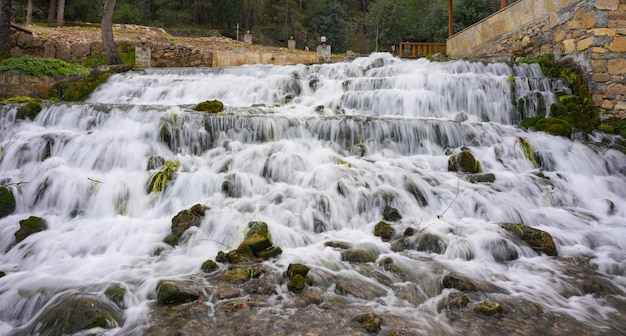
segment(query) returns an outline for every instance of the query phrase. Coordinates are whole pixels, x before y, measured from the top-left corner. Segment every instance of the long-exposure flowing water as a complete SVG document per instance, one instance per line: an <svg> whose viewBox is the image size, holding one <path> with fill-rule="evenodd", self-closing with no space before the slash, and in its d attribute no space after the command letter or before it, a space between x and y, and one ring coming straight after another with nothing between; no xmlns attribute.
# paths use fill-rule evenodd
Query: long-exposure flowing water
<svg viewBox="0 0 626 336"><path fill-rule="evenodd" d="M395 59L387 54L375 54L346 63L282 66L247 66L219 69L147 69L114 75L83 103L48 103L34 120L17 119L15 108L5 107L0 116L0 183L15 194L16 210L0 220L0 296L0 335L46 333L43 313L67 294L102 296L112 284L125 290L119 322L108 329L96 327L84 332L105 335L142 335L152 324L159 280L202 278L201 264L240 245L252 220L266 222L273 244L284 251L278 256L261 262L270 274L282 274L292 262L309 266L309 286L319 292L318 315L335 304L346 310L365 307L384 320L381 333L415 335L461 335L486 333L487 326L507 331L506 320L528 315L525 328L536 333L571 334L573 325L601 334L619 335L626 327L626 214L626 156L612 145L612 137L599 134L585 142L518 128L519 120L548 112L556 90L568 90L557 81L544 78L538 66ZM299 319L297 296L278 280L264 307L245 306L254 314L240 324L264 329L269 334L307 335L349 330L367 332L352 326L310 324L315 330L282 332L276 323L261 322L272 318ZM189 228L174 247L163 242L172 232L172 217L198 203L207 207L197 227ZM545 253L519 238L502 223L517 223L547 232L553 237L557 256ZM464 148L480 160L481 175L448 170L449 158ZM48 227L15 244L20 221L33 216L43 218ZM162 191L149 191L149 180L166 163L179 163ZM212 296L200 301L213 321L238 314L220 315L218 303L229 298ZM498 317L485 317L471 308L486 300L505 306ZM210 114L194 111L195 103L215 99L224 103L224 113ZM349 260L345 251L364 250L375 255L375 261ZM453 308L449 302L459 289L469 295L470 305ZM373 234L380 221L388 222L395 232L387 240ZM443 284L451 276L471 289ZM396 209L400 217L384 218L385 208ZM246 335L217 329L215 335ZM218 273L228 270L228 263L218 263ZM246 303L246 291L236 299ZM205 279L206 289L216 285ZM470 324L478 317L482 326ZM532 148L534 160L526 154Z"/></svg>

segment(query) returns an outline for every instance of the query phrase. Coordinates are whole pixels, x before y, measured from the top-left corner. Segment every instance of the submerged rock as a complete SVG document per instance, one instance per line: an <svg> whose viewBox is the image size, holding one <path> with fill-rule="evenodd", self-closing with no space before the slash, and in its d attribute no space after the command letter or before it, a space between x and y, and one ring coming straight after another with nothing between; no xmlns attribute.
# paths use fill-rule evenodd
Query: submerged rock
<svg viewBox="0 0 626 336"><path fill-rule="evenodd" d="M14 212L16 208L16 202L14 196L12 192L9 188L2 186L0 189L0 218L5 217Z"/></svg>
<svg viewBox="0 0 626 336"><path fill-rule="evenodd" d="M47 305L33 323L33 327L29 330L31 335L40 335L57 336L74 334L78 332L95 328L110 329L117 327L123 323L123 315L120 309L112 302L105 298L93 294L79 293L70 293L59 296Z"/></svg>
<svg viewBox="0 0 626 336"><path fill-rule="evenodd" d="M365 313L361 314L358 314L351 319L360 327L366 330L371 333L376 333L380 330L383 323L383 319L373 313Z"/></svg>
<svg viewBox="0 0 626 336"><path fill-rule="evenodd" d="M474 307L474 311L481 314L493 316L501 315L505 312L504 311L503 307L499 303L486 300L481 302Z"/></svg>
<svg viewBox="0 0 626 336"><path fill-rule="evenodd" d="M218 269L218 265L212 260L209 259L204 262L203 263L201 266L201 270L206 273L210 273Z"/></svg>
<svg viewBox="0 0 626 336"><path fill-rule="evenodd" d="M534 250L538 252L542 252L549 256L557 256L557 251L556 246L552 237L548 232L530 227L523 224L509 223L503 223L501 226L506 230L512 233L517 237L526 243Z"/></svg>
<svg viewBox="0 0 626 336"><path fill-rule="evenodd" d="M356 263L360 263L375 262L377 258L377 254L372 251L361 249L348 249L341 252L342 261L346 261Z"/></svg>
<svg viewBox="0 0 626 336"><path fill-rule="evenodd" d="M190 302L203 298L204 294L202 287L190 280L160 280L156 287L157 299L157 303L160 305L176 304Z"/></svg>
<svg viewBox="0 0 626 336"><path fill-rule="evenodd" d="M173 246L177 245L179 240L183 234L186 230L193 226L199 227L202 222L205 213L209 208L201 204L196 204L190 208L181 211L174 216L171 221L172 222L171 227L172 234L165 238L164 241L166 243Z"/></svg>
<svg viewBox="0 0 626 336"><path fill-rule="evenodd" d="M121 308L125 308L124 300L126 293L126 289L124 288L118 284L115 284L110 286L105 290L104 295L119 307Z"/></svg>
<svg viewBox="0 0 626 336"><path fill-rule="evenodd" d="M469 303L470 301L469 297L465 294L461 292L454 292L449 294L444 303L447 309L460 308L466 307Z"/></svg>
<svg viewBox="0 0 626 336"><path fill-rule="evenodd" d="M478 290L477 286L473 281L468 278L452 274L449 274L443 277L443 287L446 288L456 289L460 291L469 292L474 292Z"/></svg>

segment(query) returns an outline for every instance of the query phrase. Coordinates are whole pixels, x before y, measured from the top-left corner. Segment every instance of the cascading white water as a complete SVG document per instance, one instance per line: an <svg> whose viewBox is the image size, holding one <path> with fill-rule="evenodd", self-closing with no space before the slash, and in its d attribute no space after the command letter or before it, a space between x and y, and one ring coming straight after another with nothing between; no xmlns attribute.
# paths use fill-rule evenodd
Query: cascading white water
<svg viewBox="0 0 626 336"><path fill-rule="evenodd" d="M600 276L610 281L622 297L626 292L626 155L607 146L592 146L543 133L526 132L514 124L547 109L559 84L543 78L537 65L515 66L463 62L437 63L401 60L380 53L348 63L286 66L246 66L222 69L150 69L114 75L82 104L51 103L32 121L15 120L15 111L5 109L0 116L0 184L10 186L17 199L17 211L0 220L0 270L8 274L0 279L0 334L13 334L28 324L55 295L74 289L100 293L113 282L127 288L125 324L104 334L129 334L145 322L158 280L197 274L203 261L242 241L248 221L259 220L267 222L274 243L285 252L270 264L279 269L293 262L305 263L318 272L365 279L325 242L338 241L379 251L379 260L387 258L421 280L422 300L407 301L394 287L384 287L376 306L408 317L426 330L439 328L453 334L437 307L450 291L436 286L443 274L453 272L496 287L499 291L602 328L617 310L598 296L569 293L571 276L563 272L567 259L588 258ZM441 253L412 251L394 252L389 244L372 234L386 204L398 209L403 218L395 225L398 233L408 227L438 236L445 247ZM549 257L517 242L500 227L501 222L521 223L549 232L555 239L559 257ZM164 244L174 214L199 202L209 207L201 226L175 249ZM448 168L448 149L467 146L482 163L482 170L496 175L492 183L473 183ZM146 169L149 158L157 156L182 163L174 179L162 193L146 193L151 172ZM45 218L49 227L11 248L19 221L32 215ZM207 115L190 109L199 101L218 99L226 105L224 115ZM526 138L541 159L542 173L526 157L518 138ZM512 249L520 258L502 262L501 254ZM523 116L511 102L526 97ZM222 192L225 181L231 184L231 195Z"/></svg>

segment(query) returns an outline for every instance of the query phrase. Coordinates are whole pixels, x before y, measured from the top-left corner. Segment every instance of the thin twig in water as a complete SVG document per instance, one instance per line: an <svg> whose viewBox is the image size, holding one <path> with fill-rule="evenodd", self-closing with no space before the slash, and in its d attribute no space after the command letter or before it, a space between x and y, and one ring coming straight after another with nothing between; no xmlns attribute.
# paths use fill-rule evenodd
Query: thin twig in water
<svg viewBox="0 0 626 336"><path fill-rule="evenodd" d="M437 216L438 219L442 219L444 214L449 210L452 205L456 200L459 194L460 188L460 177L458 173L457 174L457 189L455 197L453 199L447 207L442 213Z"/></svg>
<svg viewBox="0 0 626 336"><path fill-rule="evenodd" d="M100 183L104 183L102 182L88 177L87 179L93 182Z"/></svg>

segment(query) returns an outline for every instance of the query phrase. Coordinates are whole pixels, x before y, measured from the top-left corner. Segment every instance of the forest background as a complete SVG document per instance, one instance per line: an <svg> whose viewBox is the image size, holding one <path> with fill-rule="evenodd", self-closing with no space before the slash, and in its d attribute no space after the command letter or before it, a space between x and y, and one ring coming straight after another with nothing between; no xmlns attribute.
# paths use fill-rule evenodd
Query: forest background
<svg viewBox="0 0 626 336"><path fill-rule="evenodd" d="M244 33L249 31L254 36L254 43L282 47L287 46L287 40L293 37L301 47L318 45L321 36L325 36L335 52L340 53L350 50L359 53L368 53L374 51L391 51L391 46L401 41L422 42L444 42L448 35L448 1L444 0L229 0L117 0L113 22L165 28L171 35L186 36L224 36L241 40ZM18 23L32 22L52 25L73 25L85 22L100 23L104 0L13 0L12 17ZM457 32L497 11L500 7L500 0L453 0L454 31ZM32 4L32 18L27 18L28 2Z"/></svg>

